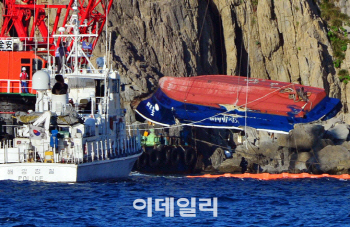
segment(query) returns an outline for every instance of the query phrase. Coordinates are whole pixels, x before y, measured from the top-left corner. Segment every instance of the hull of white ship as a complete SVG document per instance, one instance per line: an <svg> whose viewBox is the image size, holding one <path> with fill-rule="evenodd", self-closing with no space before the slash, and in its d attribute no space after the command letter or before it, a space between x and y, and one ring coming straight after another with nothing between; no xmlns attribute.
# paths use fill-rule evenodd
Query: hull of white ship
<svg viewBox="0 0 350 227"><path fill-rule="evenodd" d="M73 182L96 181L116 179L128 177L135 162L137 160L141 153L130 156L107 160L103 160L79 164L55 163L16 163L0 164L0 180L30 181L57 182Z"/></svg>

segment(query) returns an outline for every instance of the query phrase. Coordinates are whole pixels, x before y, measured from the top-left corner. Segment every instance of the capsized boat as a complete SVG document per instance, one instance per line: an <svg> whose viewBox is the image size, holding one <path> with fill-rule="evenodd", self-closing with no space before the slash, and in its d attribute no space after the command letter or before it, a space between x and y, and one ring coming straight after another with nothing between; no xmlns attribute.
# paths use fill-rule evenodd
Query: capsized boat
<svg viewBox="0 0 350 227"><path fill-rule="evenodd" d="M285 82L225 75L204 75L206 76L189 77L185 78L165 77L161 78L159 82L159 87L152 96L147 98L139 103L135 111L149 121L162 125L167 126L178 124L182 124L202 127L242 129L242 127L247 126L266 131L286 133L293 129L295 124L304 123L327 119L334 116L341 109L341 104L339 99L328 97L324 89Z"/></svg>
<svg viewBox="0 0 350 227"><path fill-rule="evenodd" d="M72 41L72 47L61 69L62 76L55 75L54 56L47 55L48 63L47 67L35 72L32 79L33 89L37 92L37 96L34 111L19 112L14 116L19 124L15 127L13 139L0 141L0 180L23 180L53 182L72 182L108 180L128 177L134 164L142 152L140 135L136 129L127 134L124 116L126 111L120 107L120 77L117 71L107 68L106 60L102 69L96 69L82 48L82 41L97 34L80 34L79 26L86 26L79 23L77 1L75 1L73 7L70 23L66 24L61 33L72 31L73 34L62 34L52 36L58 39L66 38ZM63 89L53 89L59 83ZM54 78L59 82L52 86ZM68 91L63 81L68 84Z"/></svg>

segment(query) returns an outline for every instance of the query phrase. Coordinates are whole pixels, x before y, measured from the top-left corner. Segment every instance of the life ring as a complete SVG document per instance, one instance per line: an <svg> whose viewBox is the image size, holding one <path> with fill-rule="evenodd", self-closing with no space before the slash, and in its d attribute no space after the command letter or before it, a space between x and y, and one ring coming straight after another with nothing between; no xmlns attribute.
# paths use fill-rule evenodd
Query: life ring
<svg viewBox="0 0 350 227"><path fill-rule="evenodd" d="M152 149L149 154L149 165L152 167L158 167L161 161L160 154L159 156L159 151L155 150L157 149Z"/></svg>
<svg viewBox="0 0 350 227"><path fill-rule="evenodd" d="M188 166L192 166L194 163L196 159L196 152L192 147L188 147L185 151L184 156L184 160L186 165Z"/></svg>
<svg viewBox="0 0 350 227"><path fill-rule="evenodd" d="M171 154L171 162L173 166L176 166L181 162L183 154L182 148L178 147L176 147L172 149Z"/></svg>
<svg viewBox="0 0 350 227"><path fill-rule="evenodd" d="M137 161L137 169L140 170L147 166L147 153L143 152L142 154Z"/></svg>

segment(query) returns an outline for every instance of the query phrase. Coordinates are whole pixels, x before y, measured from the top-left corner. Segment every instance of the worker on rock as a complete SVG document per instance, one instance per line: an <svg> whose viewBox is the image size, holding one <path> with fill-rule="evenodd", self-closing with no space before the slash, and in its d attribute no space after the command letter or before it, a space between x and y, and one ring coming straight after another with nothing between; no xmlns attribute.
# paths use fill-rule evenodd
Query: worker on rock
<svg viewBox="0 0 350 227"><path fill-rule="evenodd" d="M240 164L242 174L246 172L247 170L248 164L247 160L243 157L242 158Z"/></svg>

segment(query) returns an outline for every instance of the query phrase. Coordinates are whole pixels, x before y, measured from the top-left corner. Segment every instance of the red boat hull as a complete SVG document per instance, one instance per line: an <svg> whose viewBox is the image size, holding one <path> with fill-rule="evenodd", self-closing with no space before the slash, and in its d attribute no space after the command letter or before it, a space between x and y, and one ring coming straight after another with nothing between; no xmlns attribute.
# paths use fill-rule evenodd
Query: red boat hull
<svg viewBox="0 0 350 227"><path fill-rule="evenodd" d="M260 79L249 79L247 82L247 78L238 76L218 75L207 75L205 76L189 77L185 78L165 77L161 78L159 83L162 90L168 97L181 102L199 105L215 107L219 108L223 106L228 110L238 109L245 110L246 106L248 111L264 113L285 116L292 114L296 117L302 117L310 111L321 101L327 96L324 89L283 82ZM299 113L292 112L299 109Z"/></svg>

